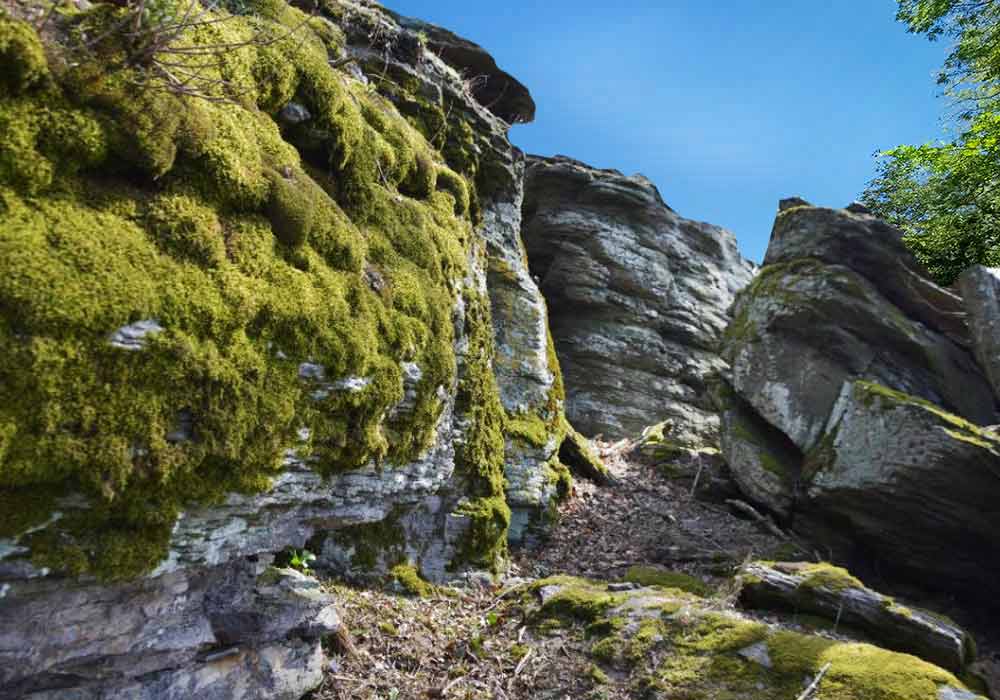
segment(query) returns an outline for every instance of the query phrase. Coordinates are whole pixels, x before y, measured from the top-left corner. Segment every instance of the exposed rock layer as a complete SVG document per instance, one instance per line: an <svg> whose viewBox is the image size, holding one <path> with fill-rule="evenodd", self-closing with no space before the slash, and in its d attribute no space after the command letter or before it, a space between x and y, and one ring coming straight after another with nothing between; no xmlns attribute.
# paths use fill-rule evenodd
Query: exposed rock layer
<svg viewBox="0 0 1000 700"><path fill-rule="evenodd" d="M843 558L862 556L871 564L921 579L925 585L980 595L996 588L996 504L1000 491L998 438L981 426L997 423L995 398L972 350L960 296L933 284L900 241L900 233L860 209L834 210L816 208L799 201L782 203L763 270L735 302L733 321L726 334L723 355L731 364L727 388L722 389L722 449L743 492Z"/></svg>
<svg viewBox="0 0 1000 700"><path fill-rule="evenodd" d="M567 417L584 434L623 437L668 418L673 424L673 437L680 442L703 444L717 436L717 419L705 392L708 380L725 366L716 353L717 340L728 323L728 310L736 292L749 282L754 267L739 256L733 235L721 228L681 218L665 204L655 186L641 175L627 177L616 171L595 169L572 159L530 157L526 175L524 238L532 273L537 277L550 309L552 333L567 385Z"/></svg>
<svg viewBox="0 0 1000 700"><path fill-rule="evenodd" d="M127 527L109 540L128 554L95 551L103 577L130 580L109 584L75 572L56 557L39 560L38 547L74 536L67 525L108 507L94 489L57 493L48 519L3 519L0 541L0 696L184 698L298 697L319 682L325 659L319 640L338 629L331 600L295 571L267 569L274 552L307 546L319 555L315 566L358 578L376 577L398 562L413 562L424 577L440 580L470 567L493 568L503 564L511 509L516 539L543 526L557 489L552 467L564 429L559 370L550 349L545 304L526 267L520 236L523 157L507 140L508 123L529 120L535 109L529 94L480 48L434 26L398 17L370 3L332 2L307 26L281 2L264 7L277 32L283 22L309 34L305 40L249 47L256 71L285 71L262 81L258 110L227 104L237 115L206 138L237 135L254 144L260 135L266 167L223 149L217 159L195 160L182 149L163 165L160 188L180 187L207 161L229 178L258 178L264 202L222 206L198 191L151 213L128 233L146 246L145 235L186 236L205 219L207 241L193 252L173 241L164 253L222 273L204 272L208 283L249 279L256 285L293 280L295 317L307 325L327 308L342 309L346 318L334 328L307 327L303 344L319 349L313 356L287 346L268 323L283 312L265 304L253 327L238 329L260 362L231 376L246 378L272 371L287 382L269 384L267 398L238 395L249 436L275 426L278 417L256 410L279 403L281 428L265 445L276 456L262 477L240 485L245 492L213 494L206 505L186 501L179 516L166 512L147 560L129 557L146 543L131 541ZM163 344L185 329L182 324L202 311L146 317L135 294L116 309L112 285L69 268L69 290L81 286L102 300L115 324L86 334L77 325L60 329L64 337L80 332L85 352L118 353L136 366L163 360ZM204 467L195 459L207 435L217 439L239 470L247 466L237 441L213 434L199 395L213 386L205 378L174 407L172 395L149 402L174 411L162 441L192 474ZM261 228L262 258L278 272L233 257L221 233L251 225ZM46 327L24 312L12 337L3 326L0 339L17 347L46 343ZM0 506L19 496L6 491L7 414L0 417ZM102 201L79 204L110 235L118 235ZM155 462L141 442L127 449L137 471ZM126 188L119 201L145 214L143 197ZM126 396L138 387L109 378L105 388ZM323 344L346 335L349 350L338 355ZM200 219L178 219L177 201L193 207ZM226 339L198 338L190 345L228 348ZM161 487L135 490L134 501L170 491ZM489 76L486 85L465 82L466 69ZM0 308L15 304L10 285L0 289ZM62 367L50 367L45 379L60 387ZM159 274L149 285L171 282L172 266ZM22 187L0 168L0 186ZM380 353L367 363L353 359L373 347ZM331 241L330 218L348 239ZM76 119L86 109L70 101L66 112ZM252 293L222 308L256 303ZM365 325L363 313L374 313L381 325ZM516 425L530 425L532 440L525 440ZM312 275L326 285L316 298ZM49 211L31 212L48 226ZM58 312L38 301L39 315ZM32 191L48 203L44 184Z"/></svg>

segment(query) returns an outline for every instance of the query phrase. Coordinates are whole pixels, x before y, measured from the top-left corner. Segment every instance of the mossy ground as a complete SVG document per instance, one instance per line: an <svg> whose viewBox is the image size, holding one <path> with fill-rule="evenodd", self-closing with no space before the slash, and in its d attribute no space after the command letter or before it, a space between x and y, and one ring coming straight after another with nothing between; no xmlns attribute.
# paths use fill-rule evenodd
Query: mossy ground
<svg viewBox="0 0 1000 700"><path fill-rule="evenodd" d="M216 54L218 64L202 70L197 85L214 99L179 97L154 80L133 59L133 47L112 32L86 54L72 53L71 42L43 44L28 24L0 16L0 213L0 352L0 509L7 538L47 519L61 495L83 492L93 505L26 539L37 565L110 578L126 578L150 569L164 555L172 523L182 506L218 501L226 492L264 490L290 448L310 453L315 468L327 476L371 462L406 463L429 445L442 406L436 391L457 381L451 316L474 244L469 182L388 101L327 65L342 38L336 29L276 0L259 0L238 18L219 13L176 40L179 48L243 44ZM492 449L502 418L485 387L469 387L489 361L481 341L464 383L469 407L489 414L463 454L463 467L478 483L468 509L475 521L467 558L497 561L506 525L501 481ZM120 10L104 5L57 19L61 36L96 35L117 21ZM416 362L423 371L414 410L386 425L383 416L403 398L401 362ZM163 331L148 336L141 352L112 347L107 339L119 326L154 318ZM316 139L279 128L275 114L293 98L313 114ZM321 384L347 376L370 380L360 391L327 391ZM487 308L469 321L472 336L490 330ZM298 367L305 362L322 365L324 377L300 378ZM177 438L180 416L190 416L194 435ZM372 270L386 283L377 287L368 282ZM299 443L301 429L309 428L308 444Z"/></svg>

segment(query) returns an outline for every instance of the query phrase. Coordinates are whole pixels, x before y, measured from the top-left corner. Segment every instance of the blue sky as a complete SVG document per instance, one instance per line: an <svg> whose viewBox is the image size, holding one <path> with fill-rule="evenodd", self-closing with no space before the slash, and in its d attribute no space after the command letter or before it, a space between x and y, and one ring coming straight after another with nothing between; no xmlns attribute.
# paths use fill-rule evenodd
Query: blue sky
<svg viewBox="0 0 1000 700"><path fill-rule="evenodd" d="M944 106L933 80L948 47L908 33L894 19L896 0L765 0L626 0L617 3L592 0L507 0L503 3L462 0L383 0L392 10L439 24L488 48L501 66L529 87L539 107L535 123L513 128L511 140L529 153L569 155L596 166L643 173L657 184L665 200L681 215L722 225L735 232L744 255L759 261L765 251L778 198L797 194L819 205L844 206L857 197L874 172L872 152L899 144L936 139Z"/></svg>

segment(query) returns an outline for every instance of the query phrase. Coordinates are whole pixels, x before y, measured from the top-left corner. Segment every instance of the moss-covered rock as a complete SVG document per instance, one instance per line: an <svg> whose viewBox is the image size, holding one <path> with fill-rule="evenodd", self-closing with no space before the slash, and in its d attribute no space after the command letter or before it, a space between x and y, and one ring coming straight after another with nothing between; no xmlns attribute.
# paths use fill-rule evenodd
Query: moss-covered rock
<svg viewBox="0 0 1000 700"><path fill-rule="evenodd" d="M178 95L114 56L129 55L128 40L111 31L122 12L107 5L55 20L63 32L105 32L95 50L71 62L62 59L70 48L53 43L49 62L33 29L22 21L0 20L0 49L5 87L0 95L0 252L0 349L0 497L6 513L31 509L32 517L5 516L2 535L27 546L36 565L117 579L150 570L164 556L176 513L191 503L216 503L228 492L266 489L306 430L310 464L328 476L371 463L402 464L414 459L431 445L443 406L439 391L457 381L453 313L473 249L468 185L388 101L327 65L339 38L282 1L261 0L247 16L229 17L222 10L177 38L181 63L214 46L231 45L192 87L212 100ZM466 512L476 522L467 557L495 563L506 526L501 470L492 446L475 437L462 456L463 469L478 480ZM295 95L315 118L323 160L288 142L272 115ZM137 352L107 342L115 330L150 318L163 330L146 338ZM58 500L78 493L91 504L28 536L26 528L45 521ZM391 413L403 398L403 363L421 369L410 411ZM483 335L481 353L489 351L489 309L469 318L467 333ZM466 401L468 411L496 411L487 392L473 391ZM385 286L374 290L363 272L376 268ZM485 354L471 364L489 368Z"/></svg>
<svg viewBox="0 0 1000 700"><path fill-rule="evenodd" d="M683 698L745 700L798 697L825 667L825 673L813 696L820 700L938 700L950 691L957 697L979 698L950 672L918 658L869 645L802 634L752 620L715 602L677 590L658 587L610 592L607 584L568 577L555 577L535 583L528 594L533 624L540 627L555 621L562 625L583 626L590 639L590 653L596 667L617 684L623 684L629 697Z"/></svg>

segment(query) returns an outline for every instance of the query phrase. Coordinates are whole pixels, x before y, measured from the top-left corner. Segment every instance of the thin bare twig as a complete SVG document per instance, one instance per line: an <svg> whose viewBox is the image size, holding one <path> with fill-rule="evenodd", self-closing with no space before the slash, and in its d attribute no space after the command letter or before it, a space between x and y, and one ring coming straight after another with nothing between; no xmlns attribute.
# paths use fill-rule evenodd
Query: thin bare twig
<svg viewBox="0 0 1000 700"><path fill-rule="evenodd" d="M821 669L807 688L798 696L796 700L807 700L818 690L820 682L831 667L831 663L826 663Z"/></svg>

